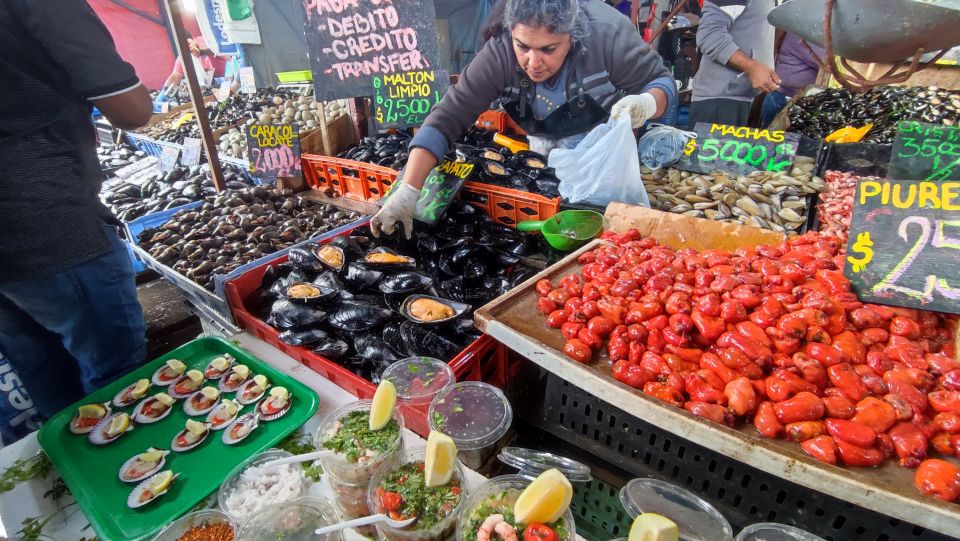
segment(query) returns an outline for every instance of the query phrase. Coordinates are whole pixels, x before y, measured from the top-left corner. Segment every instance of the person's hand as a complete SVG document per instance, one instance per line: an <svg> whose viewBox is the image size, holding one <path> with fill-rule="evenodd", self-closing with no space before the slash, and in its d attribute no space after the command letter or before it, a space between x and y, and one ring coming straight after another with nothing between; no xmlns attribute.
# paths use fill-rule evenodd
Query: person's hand
<svg viewBox="0 0 960 541"><path fill-rule="evenodd" d="M754 62L750 69L746 73L749 77L753 88L757 91L771 93L779 90L780 86L781 80L774 70L763 64L758 62Z"/></svg>
<svg viewBox="0 0 960 541"><path fill-rule="evenodd" d="M383 206L370 221L370 231L375 237L379 237L381 232L391 236L394 232L399 221L403 226L404 234L407 239L411 238L413 226L413 219L421 190L410 185L398 178L396 182L400 182Z"/></svg>
<svg viewBox="0 0 960 541"><path fill-rule="evenodd" d="M196 41L192 38L188 38L187 41L191 55L196 56L200 56L200 48Z"/></svg>
<svg viewBox="0 0 960 541"><path fill-rule="evenodd" d="M611 119L616 120L623 118L628 118L631 120L632 128L636 129L641 127L656 114L657 108L657 102L653 95L646 93L642 93L637 95L629 95L624 97L614 104L611 110Z"/></svg>

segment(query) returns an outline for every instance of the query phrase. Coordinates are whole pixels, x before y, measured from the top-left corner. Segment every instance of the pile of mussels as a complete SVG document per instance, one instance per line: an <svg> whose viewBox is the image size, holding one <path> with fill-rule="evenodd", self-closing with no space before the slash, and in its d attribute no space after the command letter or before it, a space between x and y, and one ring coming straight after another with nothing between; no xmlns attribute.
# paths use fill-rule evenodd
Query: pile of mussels
<svg viewBox="0 0 960 541"><path fill-rule="evenodd" d="M188 167L178 167L168 172L163 172L153 167L142 170L127 178L118 178L105 184L100 194L101 199L120 220L128 222L147 214L181 206L216 194L207 164ZM226 188L230 190L244 189L250 186L241 169L225 162L222 166Z"/></svg>
<svg viewBox="0 0 960 541"><path fill-rule="evenodd" d="M135 149L125 144L119 146L112 143L103 142L98 145L97 151L99 163L101 168L107 177L117 170L137 162L147 157L147 153Z"/></svg>
<svg viewBox="0 0 960 541"><path fill-rule="evenodd" d="M244 264L360 219L360 214L330 205L301 198L289 190L279 190L272 187L258 186L207 197L199 208L179 210L164 225L144 230L137 238L138 243L160 262L210 290L214 288L213 275L228 273Z"/></svg>
<svg viewBox="0 0 960 541"><path fill-rule="evenodd" d="M869 123L874 125L862 142L888 144L893 142L898 121L919 120L925 122L950 126L960 125L960 92L941 89L935 86L925 87L903 87L881 86L862 93L853 93L843 89L826 89L814 95L801 98L789 109L790 131L795 131L812 138L822 139L834 131L847 126L861 127Z"/></svg>
<svg viewBox="0 0 960 541"><path fill-rule="evenodd" d="M377 384L381 372L394 361L411 356L428 356L448 361L480 335L472 325L472 311L532 276L537 271L520 263L520 256L539 250L539 239L491 222L481 211L459 202L436 227L418 229L413 239L406 241L399 235L394 239L375 239L363 228L325 244L310 244L292 249L288 262L267 269L261 285L260 316L281 332L280 337L285 343L309 348Z"/></svg>

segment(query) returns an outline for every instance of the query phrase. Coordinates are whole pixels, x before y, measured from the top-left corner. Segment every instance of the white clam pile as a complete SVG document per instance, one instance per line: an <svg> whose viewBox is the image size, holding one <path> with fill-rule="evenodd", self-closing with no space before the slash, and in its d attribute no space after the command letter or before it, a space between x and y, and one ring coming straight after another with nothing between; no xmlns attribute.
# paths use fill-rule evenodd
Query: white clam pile
<svg viewBox="0 0 960 541"><path fill-rule="evenodd" d="M247 141L244 129L245 125L254 123L263 124L295 124L299 126L300 132L319 128L321 120L320 108L323 106L327 124L348 113L347 100L337 100L324 103L316 101L311 97L303 96L296 97L286 100L279 96L274 96L273 105L263 107L257 112L242 126L232 128L226 133L221 136L219 144L221 153L234 158L248 159Z"/></svg>

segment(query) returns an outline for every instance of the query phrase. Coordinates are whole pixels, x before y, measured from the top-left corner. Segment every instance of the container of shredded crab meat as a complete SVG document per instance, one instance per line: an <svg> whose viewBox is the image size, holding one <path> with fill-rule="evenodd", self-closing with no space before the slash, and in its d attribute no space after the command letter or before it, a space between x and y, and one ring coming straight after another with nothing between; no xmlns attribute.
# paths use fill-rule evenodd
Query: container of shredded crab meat
<svg viewBox="0 0 960 541"><path fill-rule="evenodd" d="M320 535L315 534L316 529L338 523L341 519L337 512L326 500L315 498L300 498L264 507L246 521L240 529L236 541L342 541L341 532Z"/></svg>
<svg viewBox="0 0 960 541"><path fill-rule="evenodd" d="M265 463L278 459L293 456L291 453L277 449L270 449L245 461L232 471L222 485L218 493L218 502L221 510L238 522L242 522L261 509L271 505L289 501L307 495L308 483L299 464L285 464L277 466L271 466Z"/></svg>
<svg viewBox="0 0 960 541"><path fill-rule="evenodd" d="M202 540L217 541L231 541L235 539L235 535L238 527L236 522L223 512L213 509L205 509L187 514L167 526L152 541L198 541Z"/></svg>

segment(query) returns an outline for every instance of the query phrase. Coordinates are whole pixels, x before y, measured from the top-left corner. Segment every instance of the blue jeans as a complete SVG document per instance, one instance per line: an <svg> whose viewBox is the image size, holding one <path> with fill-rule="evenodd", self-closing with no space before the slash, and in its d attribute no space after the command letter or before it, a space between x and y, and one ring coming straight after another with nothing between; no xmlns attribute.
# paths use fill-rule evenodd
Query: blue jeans
<svg viewBox="0 0 960 541"><path fill-rule="evenodd" d="M15 282L0 283L0 353L9 360L21 378L40 413L47 418L99 388L143 364L146 352L145 329L141 308L138 302L132 264L115 226L103 224L112 248L111 252L56 274Z"/></svg>
<svg viewBox="0 0 960 541"><path fill-rule="evenodd" d="M766 128L783 108L789 100L789 97L779 92L771 92L766 95L762 104L761 112L762 118L762 127Z"/></svg>

